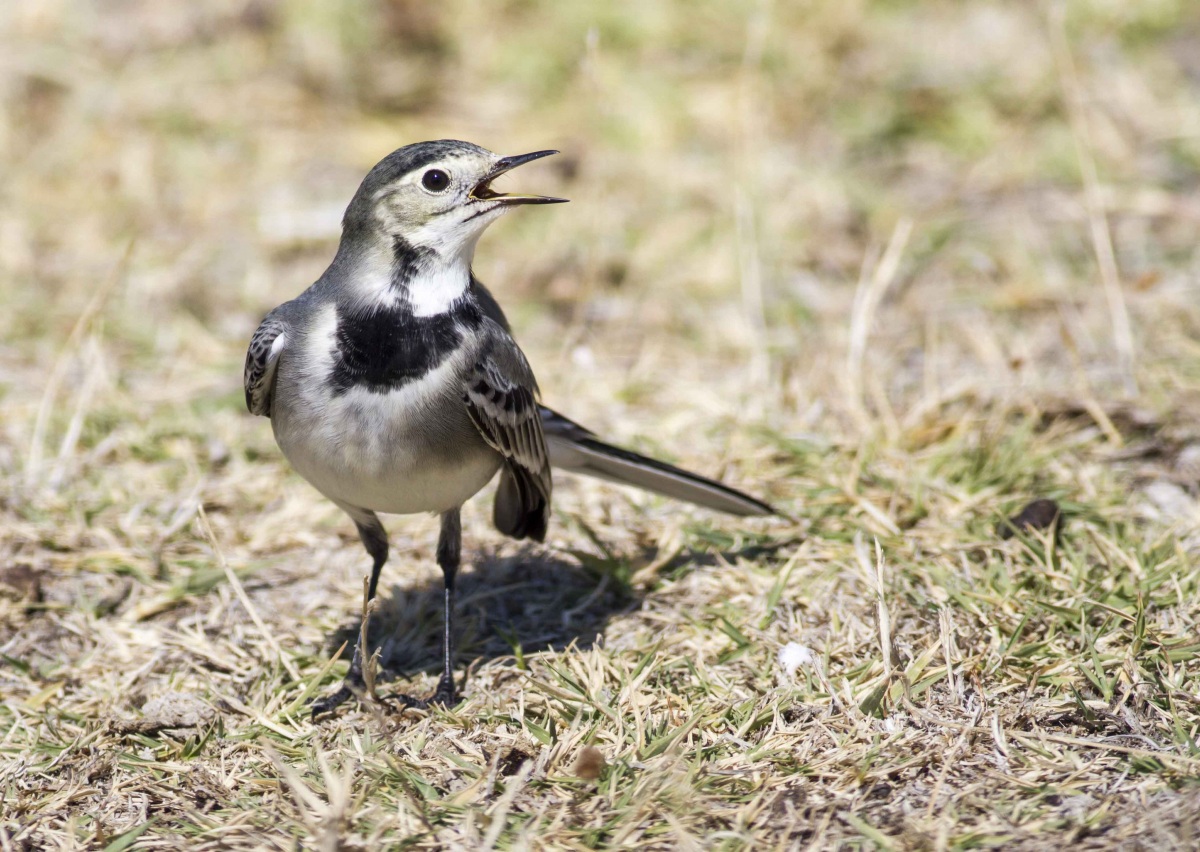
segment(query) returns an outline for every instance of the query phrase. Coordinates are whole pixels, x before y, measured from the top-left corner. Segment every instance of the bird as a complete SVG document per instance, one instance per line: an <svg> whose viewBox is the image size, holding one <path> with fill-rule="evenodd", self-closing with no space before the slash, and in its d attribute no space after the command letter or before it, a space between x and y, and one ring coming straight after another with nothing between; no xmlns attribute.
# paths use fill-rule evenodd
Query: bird
<svg viewBox="0 0 1200 852"><path fill-rule="evenodd" d="M716 481L602 441L594 433L541 404L536 378L498 302L472 271L477 240L489 225L516 207L563 203L565 198L496 192L492 182L512 169L557 153L551 149L504 157L466 141L440 140L408 144L383 157L366 175L346 208L339 245L329 266L309 288L268 313L250 339L244 367L245 400L250 413L269 417L276 442L293 469L351 518L372 564L366 595L374 601L389 550L387 534L378 515L432 513L441 517L435 557L444 580L441 676L431 697L393 696L405 707L454 706L459 696L454 676L454 593L462 555L461 506L499 474L492 520L499 531L517 540L544 541L550 516L553 468L605 479L739 516L775 515L769 504ZM309 705L314 719L364 691L365 638L360 633L347 674L337 691Z"/></svg>

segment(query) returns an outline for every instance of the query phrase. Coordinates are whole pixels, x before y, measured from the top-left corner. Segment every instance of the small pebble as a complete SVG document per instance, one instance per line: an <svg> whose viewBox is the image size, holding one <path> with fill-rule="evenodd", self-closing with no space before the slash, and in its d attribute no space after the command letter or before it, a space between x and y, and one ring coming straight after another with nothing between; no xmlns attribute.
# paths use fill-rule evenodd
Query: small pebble
<svg viewBox="0 0 1200 852"><path fill-rule="evenodd" d="M1190 444L1180 451L1175 461L1175 472L1189 484L1200 484L1200 444Z"/></svg>
<svg viewBox="0 0 1200 852"><path fill-rule="evenodd" d="M1196 503L1182 486L1168 480L1157 480L1142 487L1142 495L1145 499L1140 502L1143 515L1169 523L1183 523L1195 520L1196 514Z"/></svg>
<svg viewBox="0 0 1200 852"><path fill-rule="evenodd" d="M222 441L216 438L210 438L206 445L206 452L209 464L214 468L218 468L222 467L229 461L231 454L229 447Z"/></svg>
<svg viewBox="0 0 1200 852"><path fill-rule="evenodd" d="M30 604L39 602L43 599L40 574L30 566L17 564L7 568L0 569L0 593L6 593L20 601Z"/></svg>
<svg viewBox="0 0 1200 852"><path fill-rule="evenodd" d="M570 771L572 775L584 780L593 781L598 779L606 765L606 761L602 753L597 747L589 745L581 749Z"/></svg>
<svg viewBox="0 0 1200 852"><path fill-rule="evenodd" d="M1030 502L1016 515L1001 522L998 526L997 533L1001 539L1011 538L1016 531L1022 532L1026 531L1048 529L1060 519L1061 513L1060 507L1054 500L1042 498Z"/></svg>
<svg viewBox="0 0 1200 852"><path fill-rule="evenodd" d="M202 728L215 720L217 713L210 704L195 694L171 691L146 701L142 708L143 717L135 719L114 719L111 724L115 730L124 733L154 734L163 730L175 729Z"/></svg>

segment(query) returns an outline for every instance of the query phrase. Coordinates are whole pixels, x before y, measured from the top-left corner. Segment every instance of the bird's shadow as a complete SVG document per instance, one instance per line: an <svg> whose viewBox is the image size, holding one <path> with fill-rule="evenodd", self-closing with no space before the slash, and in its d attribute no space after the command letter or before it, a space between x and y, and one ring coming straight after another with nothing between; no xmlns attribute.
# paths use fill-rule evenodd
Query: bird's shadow
<svg viewBox="0 0 1200 852"><path fill-rule="evenodd" d="M551 554L528 550L514 554L486 553L475 555L472 566L461 571L457 578L454 616L455 662L481 661L568 647L590 648L614 615L636 609L641 600L628 586L603 570ZM380 649L380 679L406 678L420 672L438 672L441 666L443 588L440 571L418 586L382 588L371 616L368 638L371 650ZM350 658L362 624L358 613L330 636L330 653L345 643L341 657Z"/></svg>
<svg viewBox="0 0 1200 852"><path fill-rule="evenodd" d="M654 561L658 553L651 547L627 562L586 558L581 561L531 549L513 553L486 552L474 556L473 566L458 575L454 616L456 667L542 651L592 647L615 615L637 610L644 595L627 583L629 562L645 565ZM392 586L381 591L370 621L368 638L371 652L379 648L380 681L408 678L420 672L440 672L441 660L443 588L439 571L426 582L411 588ZM742 558L753 559L772 558L790 542L783 541L720 553L685 550L660 565L660 574L673 575ZM329 654L343 646L342 657L349 660L362 623L357 613L329 636Z"/></svg>

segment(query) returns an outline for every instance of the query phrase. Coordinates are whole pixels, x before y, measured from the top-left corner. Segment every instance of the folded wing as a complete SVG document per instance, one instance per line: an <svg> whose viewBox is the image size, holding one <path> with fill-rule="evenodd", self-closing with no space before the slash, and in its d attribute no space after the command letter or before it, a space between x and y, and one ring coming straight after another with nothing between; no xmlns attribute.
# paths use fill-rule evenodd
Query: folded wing
<svg viewBox="0 0 1200 852"><path fill-rule="evenodd" d="M548 525L552 485L549 455L536 400L537 386L527 362L517 346L498 325L467 378L464 398L470 418L486 442L505 457L494 508L494 523L500 531L517 539L530 538L542 542Z"/></svg>
<svg viewBox="0 0 1200 852"><path fill-rule="evenodd" d="M244 369L244 388L247 407L252 414L270 417L276 369L278 361L288 342L288 324L279 314L278 309L267 315L257 329L249 344Z"/></svg>

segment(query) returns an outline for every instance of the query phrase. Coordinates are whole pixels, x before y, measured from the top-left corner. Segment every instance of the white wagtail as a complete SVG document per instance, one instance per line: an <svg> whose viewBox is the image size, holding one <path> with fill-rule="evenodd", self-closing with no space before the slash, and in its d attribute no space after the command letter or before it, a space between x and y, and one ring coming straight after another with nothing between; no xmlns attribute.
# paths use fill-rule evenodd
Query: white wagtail
<svg viewBox="0 0 1200 852"><path fill-rule="evenodd" d="M342 239L331 265L309 289L267 314L250 341L243 378L249 411L270 417L277 442L294 469L351 517L373 562L367 597L373 600L388 553L387 536L377 514L439 513L441 521L436 557L444 577L443 672L435 692L428 700L397 696L407 707L457 701L453 671L453 598L461 548L460 507L500 472L493 522L500 531L517 539L543 540L549 519L553 466L638 487L736 515L773 515L770 505L708 479L602 442L586 429L539 404L536 380L496 300L471 272L475 244L488 225L516 205L560 203L566 199L497 193L490 184L504 172L557 151L503 157L461 140L411 144L388 155L367 174L344 214ZM312 706L314 718L361 691L364 649L360 638L342 688Z"/></svg>

